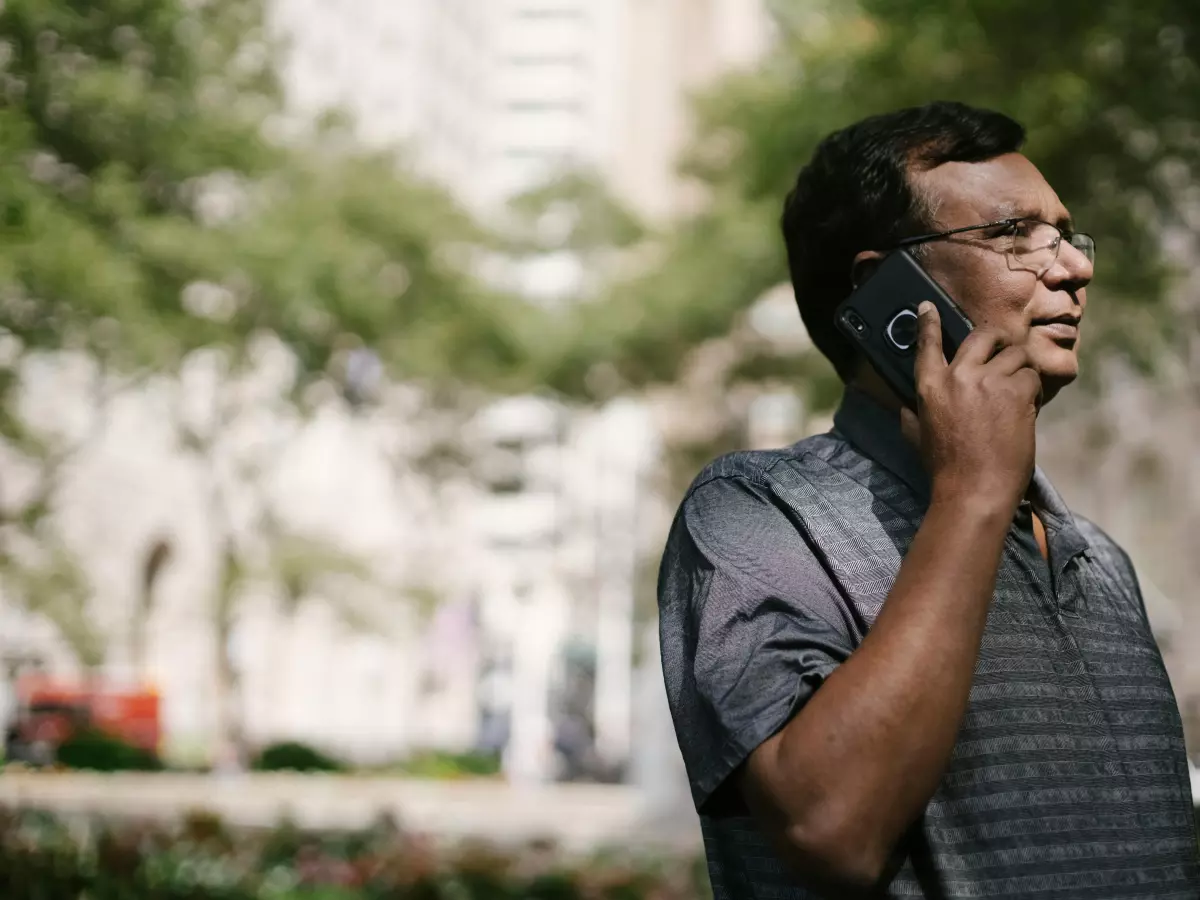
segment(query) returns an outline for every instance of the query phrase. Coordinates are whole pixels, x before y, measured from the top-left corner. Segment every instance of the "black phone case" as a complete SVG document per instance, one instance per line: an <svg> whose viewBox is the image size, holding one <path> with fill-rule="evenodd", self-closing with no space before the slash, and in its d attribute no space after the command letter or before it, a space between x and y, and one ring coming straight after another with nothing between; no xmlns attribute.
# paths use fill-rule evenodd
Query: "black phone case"
<svg viewBox="0 0 1200 900"><path fill-rule="evenodd" d="M953 300L906 250L891 252L870 278L839 306L835 314L836 325L859 349L880 375L906 404L915 409L916 309L923 300L934 302L940 313L944 354L949 361L972 330L972 323Z"/></svg>

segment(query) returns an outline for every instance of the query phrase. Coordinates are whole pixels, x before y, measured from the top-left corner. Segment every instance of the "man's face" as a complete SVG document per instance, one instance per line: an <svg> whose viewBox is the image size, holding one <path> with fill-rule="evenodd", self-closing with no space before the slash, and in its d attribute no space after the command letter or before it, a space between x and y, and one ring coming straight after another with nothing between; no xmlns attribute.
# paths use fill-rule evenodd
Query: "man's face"
<svg viewBox="0 0 1200 900"><path fill-rule="evenodd" d="M1005 252L1013 240L994 231L981 230L957 235L929 243L921 264L961 306L975 326L998 330L1009 343L1026 346L1034 369L1041 375L1046 402L1077 377L1080 320L1086 307L1085 287L1094 275L1091 261L1063 239L1056 261L1044 272L1033 271ZM1019 217L1042 220L1070 233L1071 223L1067 209L1034 165L1023 155L1012 153L982 163L949 163L913 176L914 187L933 200L937 231Z"/></svg>

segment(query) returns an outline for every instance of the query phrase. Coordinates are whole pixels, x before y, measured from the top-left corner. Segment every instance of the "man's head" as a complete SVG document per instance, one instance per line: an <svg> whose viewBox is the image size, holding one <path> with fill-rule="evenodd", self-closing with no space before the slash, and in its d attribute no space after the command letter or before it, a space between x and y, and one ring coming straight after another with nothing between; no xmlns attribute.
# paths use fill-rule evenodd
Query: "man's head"
<svg viewBox="0 0 1200 900"><path fill-rule="evenodd" d="M1025 138L1023 127L1003 114L942 102L868 118L824 139L786 200L782 224L798 306L811 338L847 382L856 378L865 364L834 324L834 310L869 273L881 255L908 237L1016 218L1045 222L1071 234L1070 215L1037 169L1019 151ZM1011 229L997 228L950 235L912 248L926 270L949 292L976 325L998 329L1012 342L1026 345L1049 398L1077 376L1078 329L1062 322L1082 317L1092 266L1084 254L1064 240L1045 272L1025 265L1011 253L1016 237Z"/></svg>

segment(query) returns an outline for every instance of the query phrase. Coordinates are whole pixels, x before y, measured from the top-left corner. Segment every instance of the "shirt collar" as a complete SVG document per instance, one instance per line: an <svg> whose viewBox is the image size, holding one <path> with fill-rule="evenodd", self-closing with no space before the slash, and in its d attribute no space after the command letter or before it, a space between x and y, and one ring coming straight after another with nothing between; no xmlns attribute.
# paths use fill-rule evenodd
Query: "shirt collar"
<svg viewBox="0 0 1200 900"><path fill-rule="evenodd" d="M1080 555L1090 556L1091 548L1087 539L1079 529L1073 516L1060 495L1040 467L1035 467L1031 495L1036 509L1046 528L1056 571L1060 575L1071 560Z"/></svg>
<svg viewBox="0 0 1200 900"><path fill-rule="evenodd" d="M899 411L889 410L860 389L848 385L839 408L834 415L834 427L837 432L863 454L881 465L901 480L919 497L927 501L930 495L930 482L919 453L901 432Z"/></svg>
<svg viewBox="0 0 1200 900"><path fill-rule="evenodd" d="M847 385L841 404L834 417L834 430L862 453L882 466L902 481L924 502L929 502L931 488L930 481L919 453L901 432L899 412L887 408L858 388ZM1072 515L1061 497L1041 468L1035 467L1031 494L1034 506L1046 525L1057 569L1063 567L1071 558L1090 551L1090 545L1078 528Z"/></svg>

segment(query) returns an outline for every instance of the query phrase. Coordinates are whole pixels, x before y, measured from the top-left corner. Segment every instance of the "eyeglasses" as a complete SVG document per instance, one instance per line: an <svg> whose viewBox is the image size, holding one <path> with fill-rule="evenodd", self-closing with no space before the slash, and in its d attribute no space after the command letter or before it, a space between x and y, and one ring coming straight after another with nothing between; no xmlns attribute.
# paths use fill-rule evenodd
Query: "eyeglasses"
<svg viewBox="0 0 1200 900"><path fill-rule="evenodd" d="M910 237L897 242L896 247L907 247L926 243L962 233L981 230L996 229L997 233L986 236L985 240L1008 238L1012 242L1004 249L1011 265L1014 260L1020 267L1034 271L1039 278L1053 266L1058 257L1063 239L1086 257L1089 262L1095 262L1095 241L1090 235L1077 232L1065 232L1053 225L1036 219L1017 217L984 224L956 228L947 231Z"/></svg>

